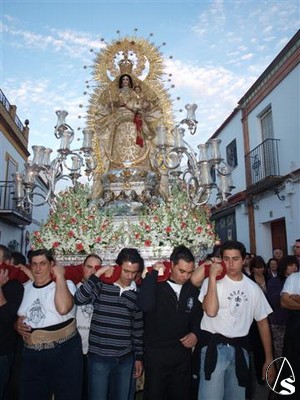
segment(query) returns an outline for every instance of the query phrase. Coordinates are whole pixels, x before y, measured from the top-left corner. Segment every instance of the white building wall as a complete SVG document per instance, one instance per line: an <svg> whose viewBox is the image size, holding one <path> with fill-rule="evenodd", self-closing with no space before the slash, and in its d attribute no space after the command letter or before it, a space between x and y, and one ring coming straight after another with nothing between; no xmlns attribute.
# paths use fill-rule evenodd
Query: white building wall
<svg viewBox="0 0 300 400"><path fill-rule="evenodd" d="M274 139L279 139L278 145L279 165L279 175L289 178L279 186L279 196L286 198L281 202L273 188L267 190L262 187L261 191L253 196L248 195L246 201L238 200L234 207L222 210L215 209L215 219L223 218L226 213L235 213L236 227L236 236L238 240L244 243L249 252L250 246L250 238L247 202L254 201L254 216L256 253L263 256L266 261L272 256L272 240L271 223L284 219L285 221L288 254L292 254L292 246L295 239L300 238L300 180L299 175L300 161L300 63L277 84L271 92L267 94L253 110L246 114L249 136L249 151L262 144L261 116L271 105L274 134ZM217 137L222 140L221 149L222 156L226 159L226 147L236 136L237 142L238 165L232 172L233 183L236 187L231 194L242 193L246 188L243 128L241 118L241 112L238 112L221 127L217 131L213 137ZM259 98L269 83L269 78L273 76L274 71L255 87L249 98ZM215 205L216 197L212 195L210 203Z"/></svg>
<svg viewBox="0 0 300 400"><path fill-rule="evenodd" d="M238 164L232 171L232 179L235 187L232 191L232 194L234 194L244 190L245 188L245 173L244 150L244 145L242 128L241 119L241 111L239 110L231 119L229 123L221 130L217 137L222 141L220 146L221 156L226 162L226 147L236 138L237 150L237 156ZM215 204L217 200L216 197L216 191L214 190L210 200L210 204Z"/></svg>
<svg viewBox="0 0 300 400"><path fill-rule="evenodd" d="M300 64L283 80L279 83L269 95L267 95L249 115L248 120L250 145L250 149L253 149L262 142L261 128L259 115L271 104L272 111L274 134L274 139L280 139L279 146L280 174L285 175L294 170L300 168L300 109L299 98L300 76Z"/></svg>
<svg viewBox="0 0 300 400"><path fill-rule="evenodd" d="M24 160L12 144L6 137L2 131L0 131L0 181L13 180L13 177L7 177L6 162L8 156L10 157L17 163L18 167L23 166ZM16 240L19 244L19 249L20 251L23 241L23 228L12 224L7 223L0 215L0 243L6 245L11 241Z"/></svg>
<svg viewBox="0 0 300 400"><path fill-rule="evenodd" d="M47 219L49 209L48 205L38 207L34 207L32 214L32 224L25 226L21 226L10 223L0 217L0 243L6 245L11 241L16 240L19 244L18 251L26 252L29 248L25 249L25 232L27 231L31 233L39 229L41 223ZM0 181L13 180L13 177L7 177L7 156L10 156L17 164L17 170L21 173L24 169L24 160L12 143L8 140L2 131L0 131Z"/></svg>
<svg viewBox="0 0 300 400"><path fill-rule="evenodd" d="M284 80L279 83L269 95L265 97L249 115L250 149L252 149L261 143L262 140L259 115L271 104L272 110L273 126L275 139L281 139L278 145L279 163L280 175L285 176L300 168L300 126L299 87L300 66L298 65ZM258 208L255 212L255 222L257 254L261 255L266 259L271 258L272 250L270 222L285 218L288 252L292 255L292 245L295 239L300 237L300 182L293 182L283 183L280 187L280 195L285 197L285 201L280 201L276 194L272 191L265 192L255 197L259 199L257 203Z"/></svg>
<svg viewBox="0 0 300 400"><path fill-rule="evenodd" d="M250 250L249 235L248 210L248 209L245 203L242 203L235 208L236 224L236 226L237 240L241 242L245 245L246 249L249 253Z"/></svg>

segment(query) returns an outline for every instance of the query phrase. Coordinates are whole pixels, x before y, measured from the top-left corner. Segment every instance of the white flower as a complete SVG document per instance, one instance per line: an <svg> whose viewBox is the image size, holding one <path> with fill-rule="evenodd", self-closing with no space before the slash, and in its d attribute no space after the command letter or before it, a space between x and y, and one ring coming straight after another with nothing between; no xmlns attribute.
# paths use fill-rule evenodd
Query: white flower
<svg viewBox="0 0 300 400"><path fill-rule="evenodd" d="M32 235L32 242L33 248L44 248L53 249L56 254L69 254L99 252L108 248L130 246L142 248L150 247L157 248L164 246L169 246L173 247L182 244L193 249L213 247L217 239L214 230L214 226L210 221L207 207L192 208L189 203L186 192L177 190L173 191L171 199L157 206L150 208L148 214L139 218L139 222L132 223L128 217L125 222L118 225L114 223L113 217L102 212L94 206L89 207L88 201L92 190L88 185L79 185L76 189L70 188L57 195L55 211L51 213L48 219L41 229Z"/></svg>

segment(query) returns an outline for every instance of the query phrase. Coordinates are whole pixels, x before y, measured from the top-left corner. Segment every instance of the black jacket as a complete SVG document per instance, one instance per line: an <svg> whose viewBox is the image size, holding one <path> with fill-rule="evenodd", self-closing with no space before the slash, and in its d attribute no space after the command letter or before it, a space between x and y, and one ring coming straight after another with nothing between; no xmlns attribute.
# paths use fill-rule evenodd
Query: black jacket
<svg viewBox="0 0 300 400"><path fill-rule="evenodd" d="M147 273L146 277L142 281L138 295L138 306L144 313L144 345L159 348L168 347L180 344L180 338L184 337L187 333L193 332L199 339L200 327L200 321L202 317L202 309L201 304L198 299L199 294L199 290L195 287L189 281L184 284L181 290L179 300L177 298L176 294L167 281L163 282L157 282L157 278L158 272L154 270L150 273Z"/></svg>

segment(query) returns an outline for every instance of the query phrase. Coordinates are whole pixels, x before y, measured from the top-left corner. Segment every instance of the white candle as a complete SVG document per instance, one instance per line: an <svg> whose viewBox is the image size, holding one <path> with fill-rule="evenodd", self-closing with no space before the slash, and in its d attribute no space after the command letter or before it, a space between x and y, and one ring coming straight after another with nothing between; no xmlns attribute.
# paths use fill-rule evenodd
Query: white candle
<svg viewBox="0 0 300 400"><path fill-rule="evenodd" d="M212 139L209 141L211 148L211 159L217 160L215 159L221 159L220 148L219 149L221 141L220 139Z"/></svg>
<svg viewBox="0 0 300 400"><path fill-rule="evenodd" d="M201 174L202 182L205 185L209 185L212 183L211 170L211 166L209 162L205 161L202 161L200 165Z"/></svg>
<svg viewBox="0 0 300 400"><path fill-rule="evenodd" d="M163 126L159 126L156 131L157 131L156 141L156 145L159 146L163 146L165 143L165 127Z"/></svg>
<svg viewBox="0 0 300 400"><path fill-rule="evenodd" d="M58 118L56 126L56 130L57 129L62 125L66 124L66 121L65 120L68 114L69 113L65 110L58 110L57 109L56 114Z"/></svg>
<svg viewBox="0 0 300 400"><path fill-rule="evenodd" d="M186 119L189 120L196 121L195 110L196 112L197 106L194 102L193 104L186 104L185 107L187 111L187 114Z"/></svg>
<svg viewBox="0 0 300 400"><path fill-rule="evenodd" d="M93 131L89 130L83 130L83 138L82 149L92 148L92 143Z"/></svg>
<svg viewBox="0 0 300 400"><path fill-rule="evenodd" d="M15 181L15 197L18 198L22 198L23 196L23 176L20 172L16 172L12 175L14 175Z"/></svg>
<svg viewBox="0 0 300 400"><path fill-rule="evenodd" d="M77 171L81 168L82 162L80 157L78 156L73 156L71 157L72 161L72 165L71 170L76 171Z"/></svg>
<svg viewBox="0 0 300 400"><path fill-rule="evenodd" d="M174 147L181 148L179 147L184 147L183 140L185 130L184 128L180 128L176 127L174 130Z"/></svg>
<svg viewBox="0 0 300 400"><path fill-rule="evenodd" d="M25 164L25 168L24 181L25 184L34 184L35 178L37 174L38 171L37 170L35 167L28 164Z"/></svg>
<svg viewBox="0 0 300 400"><path fill-rule="evenodd" d="M50 148L45 148L43 155L43 165L45 166L49 166L50 164L50 154L52 153L52 149Z"/></svg>
<svg viewBox="0 0 300 400"><path fill-rule="evenodd" d="M43 146L34 145L33 147L32 145L33 154L33 158L32 162L35 166L36 165L40 167L43 166L43 162L45 147Z"/></svg>
<svg viewBox="0 0 300 400"><path fill-rule="evenodd" d="M202 162L203 161L207 161L208 159L208 154L207 156L208 148L208 144L206 143L202 144L200 144L197 146L199 150L199 154L198 158L199 157L198 161Z"/></svg>
<svg viewBox="0 0 300 400"><path fill-rule="evenodd" d="M71 137L69 132L67 131L63 131L61 136L61 140L60 149L63 150L69 150L70 148Z"/></svg>

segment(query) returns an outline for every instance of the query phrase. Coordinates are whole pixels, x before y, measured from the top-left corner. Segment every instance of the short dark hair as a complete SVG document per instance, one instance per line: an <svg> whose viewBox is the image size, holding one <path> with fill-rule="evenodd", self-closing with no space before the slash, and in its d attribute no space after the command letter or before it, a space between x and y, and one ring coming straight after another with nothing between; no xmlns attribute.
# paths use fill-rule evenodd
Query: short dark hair
<svg viewBox="0 0 300 400"><path fill-rule="evenodd" d="M28 262L30 262L30 258L33 251L32 249L29 249L26 255Z"/></svg>
<svg viewBox="0 0 300 400"><path fill-rule="evenodd" d="M195 258L190 249L183 245L179 245L173 249L173 252L171 253L170 260L171 261L175 264L174 265L178 264L180 260L184 260L186 262L195 262Z"/></svg>
<svg viewBox="0 0 300 400"><path fill-rule="evenodd" d="M277 272L277 275L283 282L286 278L285 273L289 265L296 264L296 265L298 269L298 261L296 256L289 255L284 257L279 261Z"/></svg>
<svg viewBox="0 0 300 400"><path fill-rule="evenodd" d="M49 262L55 262L55 260L52 251L47 249L39 249L32 251L31 255L30 253L29 261L31 264L33 257L45 255L45 256Z"/></svg>
<svg viewBox="0 0 300 400"><path fill-rule="evenodd" d="M99 255L91 253L92 254L87 255L83 262L84 266L85 265L89 258L93 257L98 259L100 262L101 265L102 263L102 259Z"/></svg>
<svg viewBox="0 0 300 400"><path fill-rule="evenodd" d="M2 244L0 244L0 250L2 250L2 254L3 262L7 261L11 259L11 252L8 247Z"/></svg>
<svg viewBox="0 0 300 400"><path fill-rule="evenodd" d="M211 253L207 254L207 258L218 257L220 256L220 252L221 244L215 244L213 247L213 249Z"/></svg>
<svg viewBox="0 0 300 400"><path fill-rule="evenodd" d="M242 259L245 259L246 255L246 249L243 243L242 243L238 241L228 240L221 245L220 252L221 257L223 257L224 251L227 250L239 250L242 257Z"/></svg>
<svg viewBox="0 0 300 400"><path fill-rule="evenodd" d="M26 265L26 257L20 252L12 252L11 255L11 263L13 260L13 265L16 265L21 264Z"/></svg>
<svg viewBox="0 0 300 400"><path fill-rule="evenodd" d="M137 272L142 272L144 269L144 261L140 254L138 250L134 248L123 248L118 255L116 261L116 265L117 263L120 267L124 262L128 261L132 263L138 263L139 265L139 271Z"/></svg>

